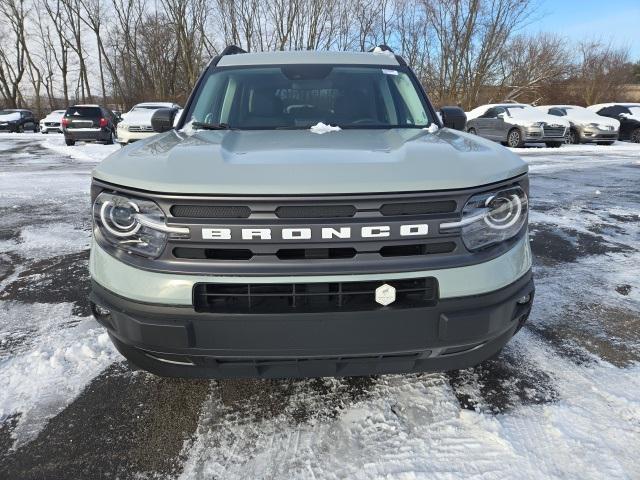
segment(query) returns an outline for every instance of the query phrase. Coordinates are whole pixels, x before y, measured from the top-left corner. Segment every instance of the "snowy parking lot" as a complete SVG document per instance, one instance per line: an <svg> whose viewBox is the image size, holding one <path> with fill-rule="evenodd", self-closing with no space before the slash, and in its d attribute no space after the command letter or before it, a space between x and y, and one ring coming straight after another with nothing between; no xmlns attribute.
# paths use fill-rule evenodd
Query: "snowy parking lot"
<svg viewBox="0 0 640 480"><path fill-rule="evenodd" d="M612 146L564 146L560 149L530 148L516 150L530 165L532 208L530 234L535 260L536 299L530 321L499 356L472 369L449 373L333 379L200 381L165 379L130 370L88 310L89 185L91 167L119 146L91 145L65 146L61 135L0 134L0 479L178 478L183 479L500 479L511 478L640 479L640 155L640 145L619 142Z"/></svg>

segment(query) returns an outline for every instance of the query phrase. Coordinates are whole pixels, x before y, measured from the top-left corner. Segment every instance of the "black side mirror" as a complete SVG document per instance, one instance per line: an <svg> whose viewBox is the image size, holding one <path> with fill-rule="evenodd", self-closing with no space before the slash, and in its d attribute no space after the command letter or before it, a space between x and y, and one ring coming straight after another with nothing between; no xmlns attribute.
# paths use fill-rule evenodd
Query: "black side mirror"
<svg viewBox="0 0 640 480"><path fill-rule="evenodd" d="M467 118L465 112L461 108L453 106L446 106L442 107L440 111L442 120L444 127L453 129L463 131L465 130Z"/></svg>
<svg viewBox="0 0 640 480"><path fill-rule="evenodd" d="M168 131L173 129L174 119L179 109L173 108L162 108L157 110L156 110L152 116L151 123L154 132L161 133Z"/></svg>

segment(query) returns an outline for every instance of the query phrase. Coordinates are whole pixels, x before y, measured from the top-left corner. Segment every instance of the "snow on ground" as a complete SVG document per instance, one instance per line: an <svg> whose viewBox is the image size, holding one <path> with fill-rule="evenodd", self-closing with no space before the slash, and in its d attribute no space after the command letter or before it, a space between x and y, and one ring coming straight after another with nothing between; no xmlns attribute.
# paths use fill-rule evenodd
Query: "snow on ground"
<svg viewBox="0 0 640 480"><path fill-rule="evenodd" d="M460 372L400 376L276 381L248 380L202 382L166 380L129 371L87 309L88 277L86 267L90 220L88 200L91 167L114 149L103 145L63 146L61 135L0 135L0 478L29 478L36 473L44 478L128 478L411 479L539 479L543 478L618 479L640 478L640 304L640 146L631 144L515 149L531 166L531 239L535 257L536 297L530 321L498 358ZM78 451L47 443L51 424L75 434L62 440L86 445L77 461ZM198 398L192 428L187 420L175 422L192 398ZM92 431L98 415L108 431ZM168 455L174 460L172 468L159 467ZM112 392L94 402L97 392Z"/></svg>

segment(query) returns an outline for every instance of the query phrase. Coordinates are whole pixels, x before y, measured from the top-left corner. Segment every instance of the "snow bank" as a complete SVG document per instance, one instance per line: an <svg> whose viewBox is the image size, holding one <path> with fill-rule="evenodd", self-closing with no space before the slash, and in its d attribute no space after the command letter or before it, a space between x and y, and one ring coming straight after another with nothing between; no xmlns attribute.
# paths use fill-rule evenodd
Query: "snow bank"
<svg viewBox="0 0 640 480"><path fill-rule="evenodd" d="M313 133L319 134L323 134L336 131L340 131L342 129L338 126L335 126L327 125L321 122L317 123L317 124L310 127L310 131Z"/></svg>
<svg viewBox="0 0 640 480"><path fill-rule="evenodd" d="M13 434L18 446L33 439L51 417L55 416L76 398L90 381L119 357L103 328L90 318L75 317L71 315L72 305L63 303L54 305L37 304L27 305L5 302L0 305L0 321L4 326L0 339L0 346L3 350L21 330L26 330L26 339L34 343L19 349L14 356L0 356L0 420L12 415L19 415L18 424Z"/></svg>
<svg viewBox="0 0 640 480"><path fill-rule="evenodd" d="M74 146L66 146L63 136L47 137L42 143L44 147L77 160L97 163L101 161L112 153L122 148L117 144L111 145L107 145L92 143L78 143Z"/></svg>
<svg viewBox="0 0 640 480"><path fill-rule="evenodd" d="M88 250L90 241L90 228L82 229L77 225L69 223L54 223L41 225L30 225L22 228L17 239L5 240L0 240L0 253L9 251L19 253L25 258L36 259L43 259Z"/></svg>

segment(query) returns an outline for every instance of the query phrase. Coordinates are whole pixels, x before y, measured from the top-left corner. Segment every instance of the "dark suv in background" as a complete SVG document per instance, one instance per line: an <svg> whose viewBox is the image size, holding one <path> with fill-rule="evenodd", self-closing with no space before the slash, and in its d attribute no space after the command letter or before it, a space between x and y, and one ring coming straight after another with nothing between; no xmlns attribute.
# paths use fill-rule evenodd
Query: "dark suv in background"
<svg viewBox="0 0 640 480"><path fill-rule="evenodd" d="M599 115L616 119L620 121L619 140L627 140L636 143L640 143L640 103L610 103L604 104L594 105L586 108L593 111Z"/></svg>
<svg viewBox="0 0 640 480"><path fill-rule="evenodd" d="M0 130L6 130L10 132L20 133L26 130L31 130L35 133L39 130L38 123L30 110L20 109L5 109L0 111Z"/></svg>
<svg viewBox="0 0 640 480"><path fill-rule="evenodd" d="M62 126L66 145L73 146L77 141L92 142L102 142L106 144L113 144L115 140L118 117L110 110L104 107L97 105L75 105L67 109L62 121Z"/></svg>

